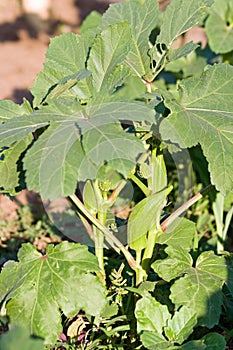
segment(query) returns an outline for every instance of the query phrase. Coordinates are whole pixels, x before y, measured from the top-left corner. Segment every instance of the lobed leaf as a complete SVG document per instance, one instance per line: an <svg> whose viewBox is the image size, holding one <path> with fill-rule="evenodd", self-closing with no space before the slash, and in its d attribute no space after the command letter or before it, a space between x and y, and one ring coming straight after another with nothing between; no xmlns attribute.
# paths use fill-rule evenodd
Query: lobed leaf
<svg viewBox="0 0 233 350"><path fill-rule="evenodd" d="M178 100L164 92L165 104L171 110L171 114L162 121L160 128L162 139L177 143L183 148L190 147L200 143L204 153L209 163L209 169L211 176L211 180L218 190L224 194L233 189L233 158L232 154L233 136L233 107L232 103L233 93L233 67L226 64L221 64L208 67L200 78L188 78L179 85L179 96Z"/></svg>
<svg viewBox="0 0 233 350"><path fill-rule="evenodd" d="M46 343L52 343L59 337L59 333L62 331L60 310L68 317L73 316L81 310L91 315L98 315L105 303L104 288L102 283L91 273L99 269L96 257L88 252L87 247L72 243L67 242L63 242L55 247L49 245L45 255L41 255L31 244L24 244L18 254L19 262L4 268L3 272L0 276L0 280L7 276L11 276L12 271L14 280L10 290L6 291L5 297L8 302L6 306L8 315L13 323L17 323L28 328L31 334L44 338ZM88 285L92 286L91 291Z"/></svg>
<svg viewBox="0 0 233 350"><path fill-rule="evenodd" d="M145 1L132 1L125 3L121 3L113 5L110 5L109 9L105 12L102 18L102 28L105 28L106 26L126 21L130 24L132 35L132 43L126 59L127 66L128 65L133 73L141 77L148 73L150 70L150 57L148 56L149 44L149 37L152 31L159 25L160 21L159 15L160 13L157 0L147 0Z"/></svg>
<svg viewBox="0 0 233 350"><path fill-rule="evenodd" d="M220 257L213 254L213 252L204 252L198 257L195 268L186 269L186 275L175 281L171 288L171 293L170 298L177 307L184 305L196 310L199 325L205 326L211 328L218 323L221 312L222 298L222 293L221 289L223 284L227 279L227 266L224 257Z"/></svg>
<svg viewBox="0 0 233 350"><path fill-rule="evenodd" d="M66 196L74 193L76 186L76 181L95 177L97 172L96 165L100 165L105 161L111 161L114 169L119 171L126 177L131 167L135 164L136 158L144 149L140 140L116 126L119 120L140 121L145 120L150 124L155 121L154 111L149 107L137 102L106 102L105 98L96 99L90 102L86 107L82 107L79 102L72 98L62 98L52 99L48 105L28 116L17 117L9 120L0 126L0 146L10 145L14 142L41 128L49 126L27 152L24 163L28 188L40 191L43 198L53 199L60 196ZM99 139L100 144L96 146L96 139L89 142L91 135ZM120 155L118 151L119 146L122 151ZM82 138L84 145L80 144ZM113 161L118 158L118 163Z"/></svg>

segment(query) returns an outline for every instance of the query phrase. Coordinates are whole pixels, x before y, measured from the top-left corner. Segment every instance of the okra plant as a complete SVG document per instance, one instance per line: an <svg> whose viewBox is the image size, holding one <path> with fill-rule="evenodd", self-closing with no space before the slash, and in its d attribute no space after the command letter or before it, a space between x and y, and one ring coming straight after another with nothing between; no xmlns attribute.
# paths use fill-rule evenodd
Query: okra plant
<svg viewBox="0 0 233 350"><path fill-rule="evenodd" d="M34 97L32 105L26 99L20 106L8 100L0 102L1 192L13 196L24 188L38 192L43 200L54 200L60 197L66 197L70 204L70 217L75 214L80 225L75 234L75 242L65 241L55 246L49 244L45 252L39 252L30 244L24 244L18 253L18 262L6 262L0 276L1 314L7 318L13 328L0 340L5 348L24 326L25 342L34 342L36 349L62 347L68 349L224 349L232 334L227 326L232 320L233 282L232 255L223 248L232 214L231 208L223 226L224 199L233 190L233 69L231 65L233 46L233 9L230 1L198 0L193 1L175 0L162 13L156 0L131 0L112 5L102 16L94 12L84 21L79 34L69 33L52 38L48 49L43 70L39 73L31 90ZM218 249L201 249L195 223L184 217L186 210L208 191L217 197L212 202L220 237ZM213 55L206 57L196 43L189 42L178 48L174 48L175 41L191 28L198 25L205 27ZM117 208L125 205L131 213L123 219L118 216ZM203 186L193 197L191 191L195 186L198 177ZM170 164L177 169L177 181L171 175ZM30 339L29 334L40 337L43 341ZM167 74L177 81L175 85L166 78ZM224 40L218 39L221 31ZM83 240L83 228L87 235Z"/></svg>

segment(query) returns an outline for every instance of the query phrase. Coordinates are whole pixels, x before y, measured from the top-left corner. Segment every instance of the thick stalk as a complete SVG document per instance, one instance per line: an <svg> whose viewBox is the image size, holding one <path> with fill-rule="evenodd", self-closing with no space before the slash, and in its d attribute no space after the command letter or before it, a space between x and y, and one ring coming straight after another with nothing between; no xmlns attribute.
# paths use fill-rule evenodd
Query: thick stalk
<svg viewBox="0 0 233 350"><path fill-rule="evenodd" d="M153 149L150 158L151 176L148 180L148 186L152 194L157 193L167 187L167 174L163 154L158 153L158 149ZM158 224L156 228L152 229L148 232L147 240L147 244L143 254L142 265L143 269L148 273L150 268L151 259L153 255L154 249L156 242L156 238L160 235L161 231Z"/></svg>

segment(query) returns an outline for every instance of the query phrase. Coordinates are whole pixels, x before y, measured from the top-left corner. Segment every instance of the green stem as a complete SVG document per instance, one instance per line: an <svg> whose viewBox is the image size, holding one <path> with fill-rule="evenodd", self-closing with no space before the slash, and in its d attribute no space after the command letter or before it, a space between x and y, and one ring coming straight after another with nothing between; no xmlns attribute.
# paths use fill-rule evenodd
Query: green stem
<svg viewBox="0 0 233 350"><path fill-rule="evenodd" d="M131 174L129 175L129 179L130 179L135 182L135 183L141 190L145 195L147 197L149 195L149 191L147 187L133 174Z"/></svg>
<svg viewBox="0 0 233 350"><path fill-rule="evenodd" d="M95 246L95 254L98 260L100 271L99 277L100 277L102 281L105 281L105 277L104 262L103 246L104 244L104 236L102 232L94 226L93 229L93 235Z"/></svg>
<svg viewBox="0 0 233 350"><path fill-rule="evenodd" d="M143 257L142 260L142 267L148 274L150 266L152 255L153 257L154 247L156 242L156 238L160 235L160 231L154 230L153 229L148 232L147 245L144 251Z"/></svg>
<svg viewBox="0 0 233 350"><path fill-rule="evenodd" d="M103 232L98 229L95 226L95 230L93 230L95 239L95 255L97 256L100 268L104 280L105 282L106 275L105 277L104 260L104 237ZM99 210L97 215L98 219L102 225L106 226L106 217L107 215L106 206L100 206ZM105 191L102 192L102 197L105 202L107 199L107 192ZM96 189L99 190L99 188Z"/></svg>
<svg viewBox="0 0 233 350"><path fill-rule="evenodd" d="M92 224L98 228L106 237L108 237L110 243L111 243L113 250L114 248L118 254L119 250L123 253L130 267L135 271L137 271L137 269L141 269L141 268L137 263L131 254L118 239L114 236L112 232L105 227L98 219L94 217L81 201L75 194L69 196L72 201L85 217L92 222Z"/></svg>
<svg viewBox="0 0 233 350"><path fill-rule="evenodd" d="M137 286L145 279L146 275L144 270L142 269L138 269L136 272L136 286ZM136 261L139 266L141 262L141 257L142 251L141 249L137 250L136 251Z"/></svg>

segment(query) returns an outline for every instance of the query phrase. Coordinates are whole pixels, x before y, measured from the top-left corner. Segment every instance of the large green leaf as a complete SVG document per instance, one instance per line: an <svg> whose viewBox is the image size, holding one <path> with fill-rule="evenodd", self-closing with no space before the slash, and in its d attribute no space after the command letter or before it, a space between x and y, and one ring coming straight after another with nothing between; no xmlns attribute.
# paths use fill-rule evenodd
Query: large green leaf
<svg viewBox="0 0 233 350"><path fill-rule="evenodd" d="M233 5L232 0L215 0L214 4L210 10L210 13L207 19L205 27L207 36L208 36L209 44L212 50L217 53L225 53L233 50Z"/></svg>
<svg viewBox="0 0 233 350"><path fill-rule="evenodd" d="M98 91L108 88L108 81L117 65L120 65L125 58L130 49L131 41L131 33L129 24L125 22L109 26L109 27L98 34L92 46L89 57L87 67L92 73L92 83L97 93Z"/></svg>
<svg viewBox="0 0 233 350"><path fill-rule="evenodd" d="M12 322L25 326L29 329L30 333L45 338L46 343L52 343L58 338L59 334L62 330L61 321L61 311L68 317L73 316L81 309L91 315L98 315L105 303L104 288L101 282L91 273L99 269L96 257L88 252L87 247L72 243L64 242L54 247L49 245L45 255L41 255L31 244L25 244L20 250L18 254L19 262L5 267L0 277L0 282L8 276L12 276L11 289L6 286L6 293L1 292L5 296L7 303L6 308ZM91 284L92 288L88 288Z"/></svg>
<svg viewBox="0 0 233 350"><path fill-rule="evenodd" d="M189 268L192 266L192 259L189 253L184 249L180 246L168 246L165 250L165 251L168 255L169 256L165 259L159 259L154 262L151 266L155 271L158 275L166 281L169 281L177 277L182 274Z"/></svg>
<svg viewBox="0 0 233 350"><path fill-rule="evenodd" d="M233 94L233 67L226 64L220 64L213 66L209 66L200 78L189 78L179 84L179 96L178 101L171 95L164 92L165 104L171 111L170 115L161 122L160 130L162 139L177 143L183 148L191 147L199 143L201 144L204 154L208 160L212 183L224 194L233 189L233 106L232 102Z"/></svg>
<svg viewBox="0 0 233 350"><path fill-rule="evenodd" d="M138 0L125 3L122 3L110 6L103 16L102 21L102 26L103 28L111 24L114 24L126 21L130 24L132 33L132 43L130 51L127 56L126 61L133 73L141 77L148 73L150 70L150 59L148 55L149 45L149 37L153 29L157 27L160 21L159 16L160 13L157 0L151 0L141 1Z"/></svg>
<svg viewBox="0 0 233 350"><path fill-rule="evenodd" d="M198 324L204 326L211 328L218 323L221 311L222 299L222 293L221 289L224 282L227 281L227 266L224 257L220 257L213 254L213 252L204 252L198 257L195 268L191 267L185 270L185 276L175 281L171 288L171 293L170 298L177 308L182 305L188 306L196 311L198 319Z"/></svg>
<svg viewBox="0 0 233 350"><path fill-rule="evenodd" d="M117 126L118 121L136 120L140 121L147 120L150 124L155 121L154 110L140 103L132 102L104 102L104 99L92 101L85 107L81 106L79 102L72 98L59 98L51 100L49 105L44 107L30 115L14 118L1 125L0 130L0 138L1 146L10 145L14 142L43 127L50 125L32 146L25 157L25 168L28 187L41 192L43 198L55 198L59 196L66 196L75 192L77 180L85 180L96 176L96 165L100 165L105 161L111 161L113 169L120 170L123 175L127 176L128 172L135 162L137 155L143 151L142 143L136 138ZM103 152L98 152L98 143ZM112 163L117 159L119 163ZM118 148L123 151L118 153ZM82 138L84 144L80 144ZM112 129L111 133L108 128Z"/></svg>

